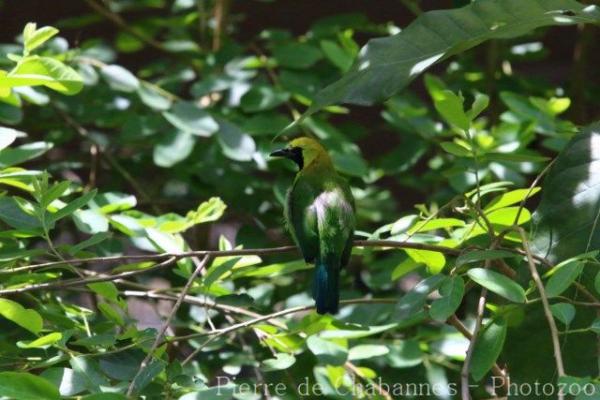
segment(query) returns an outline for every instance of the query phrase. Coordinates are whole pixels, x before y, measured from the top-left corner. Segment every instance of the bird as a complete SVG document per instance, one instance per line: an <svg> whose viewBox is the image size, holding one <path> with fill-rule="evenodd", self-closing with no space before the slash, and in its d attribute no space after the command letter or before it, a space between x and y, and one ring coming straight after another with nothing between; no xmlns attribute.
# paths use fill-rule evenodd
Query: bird
<svg viewBox="0 0 600 400"><path fill-rule="evenodd" d="M313 290L313 297L318 314L337 314L339 307L339 291L340 269L348 264L351 255L355 223L355 202L348 182L336 172L332 159L326 150L317 140L307 137L300 137L290 141L285 148L272 152L270 156L290 159L297 164L298 170L292 185L287 192L284 213L286 225L306 262L315 264Z"/></svg>

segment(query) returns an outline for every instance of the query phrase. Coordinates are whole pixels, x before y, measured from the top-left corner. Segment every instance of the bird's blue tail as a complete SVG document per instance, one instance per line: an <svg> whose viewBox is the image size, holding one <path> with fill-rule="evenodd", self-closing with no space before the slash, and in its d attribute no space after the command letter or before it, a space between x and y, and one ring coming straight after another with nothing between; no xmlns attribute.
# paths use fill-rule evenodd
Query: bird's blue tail
<svg viewBox="0 0 600 400"><path fill-rule="evenodd" d="M339 305L339 268L334 265L328 264L318 260L316 266L314 280L314 290L313 297L316 303L316 307L317 313L322 314L330 313L335 315L338 311Z"/></svg>

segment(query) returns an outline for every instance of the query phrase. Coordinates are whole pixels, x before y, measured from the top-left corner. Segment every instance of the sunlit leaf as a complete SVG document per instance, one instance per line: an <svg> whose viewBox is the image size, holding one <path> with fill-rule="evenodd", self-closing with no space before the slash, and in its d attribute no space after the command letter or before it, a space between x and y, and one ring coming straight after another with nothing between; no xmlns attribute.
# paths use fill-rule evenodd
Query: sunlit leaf
<svg viewBox="0 0 600 400"><path fill-rule="evenodd" d="M493 292L511 301L519 303L524 303L526 300L524 289L514 281L507 277L497 272L482 268L475 268L470 270L466 273L473 281Z"/></svg>

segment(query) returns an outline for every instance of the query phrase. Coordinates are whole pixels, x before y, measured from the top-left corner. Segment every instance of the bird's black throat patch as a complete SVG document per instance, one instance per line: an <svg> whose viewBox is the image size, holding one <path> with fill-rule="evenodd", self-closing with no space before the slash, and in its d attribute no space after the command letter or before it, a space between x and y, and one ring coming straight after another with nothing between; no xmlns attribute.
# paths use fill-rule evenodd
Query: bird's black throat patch
<svg viewBox="0 0 600 400"><path fill-rule="evenodd" d="M304 166L304 161L302 151L303 150L299 147L294 147L289 149L289 153L288 158L293 161L298 165L300 171L301 170L302 170Z"/></svg>

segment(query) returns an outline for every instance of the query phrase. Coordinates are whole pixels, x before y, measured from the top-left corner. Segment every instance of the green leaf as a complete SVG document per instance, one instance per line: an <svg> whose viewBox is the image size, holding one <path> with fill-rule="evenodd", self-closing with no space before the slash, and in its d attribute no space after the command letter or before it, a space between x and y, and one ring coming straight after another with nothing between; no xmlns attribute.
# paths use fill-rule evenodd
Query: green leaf
<svg viewBox="0 0 600 400"><path fill-rule="evenodd" d="M72 218L79 230L87 234L93 234L103 233L107 232L109 228L108 219L102 214L96 210L77 210L72 214Z"/></svg>
<svg viewBox="0 0 600 400"><path fill-rule="evenodd" d="M402 297L396 305L396 311L398 319L406 319L415 315L424 308L426 300L430 293L437 289L447 278L446 275L434 275L424 279L420 282L406 294Z"/></svg>
<svg viewBox="0 0 600 400"><path fill-rule="evenodd" d="M388 37L372 39L361 51L358 59L349 72L340 79L319 92L307 114L311 114L329 105L337 103L346 103L368 105L387 99L402 89L413 79L432 65L475 46L487 40L517 37L542 26L584 23L596 23L600 18L598 11L571 0L534 0L530 1L514 0L485 0L471 3L463 8L425 12L398 34ZM569 10L569 15L564 15L564 10Z"/></svg>
<svg viewBox="0 0 600 400"><path fill-rule="evenodd" d="M1 151L12 144L16 138L17 136L17 131L13 129L10 128L0 127L0 151Z"/></svg>
<svg viewBox="0 0 600 400"><path fill-rule="evenodd" d="M262 370L265 371L269 371L284 370L292 366L296 361L295 357L293 355L285 353L275 353L275 358L269 359L264 360Z"/></svg>
<svg viewBox="0 0 600 400"><path fill-rule="evenodd" d="M436 109L445 120L448 123L466 131L470 128L470 121L463 109L463 99L452 92L453 91L445 90L438 94L438 96L434 97L434 105Z"/></svg>
<svg viewBox="0 0 600 400"><path fill-rule="evenodd" d="M224 120L220 120L219 125L218 140L224 155L233 160L238 161L251 161L256 151L256 144L253 138L241 131L241 129L236 125L230 122Z"/></svg>
<svg viewBox="0 0 600 400"><path fill-rule="evenodd" d="M319 336L324 339L332 338L357 339L374 335L387 331L394 328L398 326L397 322L391 324L376 326L356 327L356 329L340 329L326 330L321 332Z"/></svg>
<svg viewBox="0 0 600 400"><path fill-rule="evenodd" d="M518 256L519 255L511 251L503 250L495 250L475 250L462 254L457 258L456 263L457 267L467 264L477 262L488 260L495 259L509 258Z"/></svg>
<svg viewBox="0 0 600 400"><path fill-rule="evenodd" d="M35 230L41 227L40 221L29 213L25 212L18 202L16 197L0 197L0 220L1 220L13 228L27 230Z"/></svg>
<svg viewBox="0 0 600 400"><path fill-rule="evenodd" d="M394 341L390 346L390 351L386 357L390 366L394 368L409 368L414 367L423 363L424 354L420 347L419 341L412 339L404 340Z"/></svg>
<svg viewBox="0 0 600 400"><path fill-rule="evenodd" d="M6 148L0 152L0 168L4 168L16 165L38 157L45 153L53 147L52 143L44 142L33 142L14 148Z"/></svg>
<svg viewBox="0 0 600 400"><path fill-rule="evenodd" d="M183 102L179 102L174 104L170 110L163 112L163 116L175 127L180 130L197 136L208 137L215 133L219 128L219 126L213 117L206 111L197 107L193 103Z"/></svg>
<svg viewBox="0 0 600 400"><path fill-rule="evenodd" d="M208 200L203 202L198 206L197 210L188 212L186 216L187 221L192 224L197 224L215 221L219 219L223 214L227 206L219 197L212 197Z"/></svg>
<svg viewBox="0 0 600 400"><path fill-rule="evenodd" d="M416 262L426 265L428 270L431 274L435 274L440 273L443 269L446 263L445 257L442 253L433 251L426 250L408 249L404 249L408 256Z"/></svg>
<svg viewBox="0 0 600 400"><path fill-rule="evenodd" d="M600 123L597 122L587 127L580 133L573 137L556 159L544 181L541 201L533 217L533 231L532 248L537 255L544 257L555 263L582 253L600 249L600 230L596 224L600 216L600 192L599 175L592 172L600 159Z"/></svg>
<svg viewBox="0 0 600 400"><path fill-rule="evenodd" d="M84 391L85 389L85 385L82 378L70 368L50 368L45 370L41 373L41 377L50 381L53 385L59 389L61 396L73 396Z"/></svg>
<svg viewBox="0 0 600 400"><path fill-rule="evenodd" d="M80 75L74 70L56 59L48 57L30 56L20 61L6 76L0 78L0 88L5 87L32 86L43 85L54 90L66 95L74 95L81 91L83 87L83 81Z"/></svg>
<svg viewBox="0 0 600 400"><path fill-rule="evenodd" d="M583 270L585 263L578 260L573 261L565 264L554 270L545 287L546 294L549 298L558 296L571 286L579 276Z"/></svg>
<svg viewBox="0 0 600 400"><path fill-rule="evenodd" d="M576 313L576 309L572 304L566 303L558 303L550 306L551 311L554 317L560 321L567 326L571 323L574 318Z"/></svg>
<svg viewBox="0 0 600 400"><path fill-rule="evenodd" d="M132 380L136 374L145 355L144 353L137 349L135 350L129 350L110 354L103 356L99 359L99 364L100 368L108 377L119 380Z"/></svg>
<svg viewBox="0 0 600 400"><path fill-rule="evenodd" d="M323 57L319 49L311 45L302 43L287 43L289 44L278 45L273 48L273 55L279 66L297 69L304 69L312 66Z"/></svg>
<svg viewBox="0 0 600 400"><path fill-rule="evenodd" d="M498 319L485 326L480 334L477 338L475 345L471 364L470 373L475 381L479 381L484 378L487 373L493 366L501 352L504 344L507 330L507 325L505 319Z"/></svg>
<svg viewBox="0 0 600 400"><path fill-rule="evenodd" d="M271 86L263 85L252 86L252 88L242 96L240 103L242 110L249 113L269 110L277 107L287 101L290 97L289 93L277 89Z"/></svg>
<svg viewBox="0 0 600 400"><path fill-rule="evenodd" d="M232 398L233 394L238 391L236 386L228 382L224 385L209 387L193 392L188 393L178 398L178 400L220 400Z"/></svg>
<svg viewBox="0 0 600 400"><path fill-rule="evenodd" d="M23 348L43 348L51 345L61 340L63 335L59 332L53 332L37 339L32 341L25 341L17 343L18 347Z"/></svg>
<svg viewBox="0 0 600 400"><path fill-rule="evenodd" d="M534 153L518 153L514 152L510 153L489 152L482 155L482 160L489 162L495 161L500 162L542 162L546 161L550 159L549 157L541 156Z"/></svg>
<svg viewBox="0 0 600 400"><path fill-rule="evenodd" d="M475 268L468 270L467 275L475 282L493 292L511 301L519 303L525 303L526 298L524 289L518 284L509 278L499 273L482 268Z"/></svg>
<svg viewBox="0 0 600 400"><path fill-rule="evenodd" d="M322 339L316 335L308 336L306 343L311 352L318 358L321 363L332 365L341 365L345 363L348 357L348 353L347 349L338 344L328 340Z"/></svg>
<svg viewBox="0 0 600 400"><path fill-rule="evenodd" d="M597 334L600 334L600 318L596 318L591 325L589 329L593 332Z"/></svg>
<svg viewBox="0 0 600 400"><path fill-rule="evenodd" d="M159 143L154 147L153 156L154 164L161 167L169 168L178 163L184 160L192 153L195 143L194 138L192 134L184 131L175 131L177 132L167 133Z"/></svg>
<svg viewBox="0 0 600 400"><path fill-rule="evenodd" d="M32 25L34 26L33 31L28 26L31 26L31 23L27 25L24 31L24 41L25 53L27 54L43 44L58 33L58 29L50 26L46 26L39 29L35 29L35 24Z"/></svg>
<svg viewBox="0 0 600 400"><path fill-rule="evenodd" d="M474 101L470 110L466 113L468 118L472 121L483 111L488 107L489 103L489 96L481 93L477 93Z"/></svg>
<svg viewBox="0 0 600 400"><path fill-rule="evenodd" d="M468 149L454 142L441 142L440 145L445 151L453 155L460 157L471 157L473 156L472 152Z"/></svg>
<svg viewBox="0 0 600 400"><path fill-rule="evenodd" d="M600 294L600 270L596 275L594 282L594 286L597 293Z"/></svg>
<svg viewBox="0 0 600 400"><path fill-rule="evenodd" d="M128 400L128 399L125 395L118 393L97 393L89 395L88 395L81 398L81 400Z"/></svg>
<svg viewBox="0 0 600 400"><path fill-rule="evenodd" d="M519 214L520 207L515 206L513 207L505 207L500 209L496 209L487 213L486 214L489 221L492 225L510 226L514 225L514 224L518 214L520 219L516 222L519 226L527 222L531 219L531 214L527 209L523 208Z"/></svg>
<svg viewBox="0 0 600 400"><path fill-rule="evenodd" d="M343 72L345 72L349 70L353 64L354 58L351 54L335 42L330 40L321 40L320 45L321 49L326 57L330 62L336 66Z"/></svg>
<svg viewBox="0 0 600 400"><path fill-rule="evenodd" d="M18 303L11 300L0 298L0 315L29 331L35 334L39 333L43 327L43 322L42 318L38 312L32 309L26 309Z"/></svg>
<svg viewBox="0 0 600 400"><path fill-rule="evenodd" d="M134 390L137 393L144 389L148 384L166 368L167 363L159 359L153 359L148 365L143 368L140 374L135 381Z"/></svg>
<svg viewBox="0 0 600 400"><path fill-rule="evenodd" d="M509 206L519 203L526 198L531 198L536 194L542 189L539 187L535 187L531 189L519 189L507 192L499 196L494 198L484 209L486 213Z"/></svg>
<svg viewBox="0 0 600 400"><path fill-rule="evenodd" d="M44 210L48 205L49 205L55 200L62 196L66 190L70 187L70 181L64 181L57 184L52 185L49 189L42 193L41 198L41 205Z"/></svg>
<svg viewBox="0 0 600 400"><path fill-rule="evenodd" d="M201 203L196 210L190 211L186 214L185 219L175 214L173 219L169 219L159 225L160 231L170 233L178 233L183 232L198 224L215 221L221 217L227 207L225 203L218 197L213 197L208 200Z"/></svg>
<svg viewBox="0 0 600 400"><path fill-rule="evenodd" d="M389 348L383 345L367 344L358 345L351 348L348 353L348 360L352 361L355 360L362 360L385 355L389 353Z"/></svg>
<svg viewBox="0 0 600 400"><path fill-rule="evenodd" d="M115 192L98 193L90 202L90 208L98 207L100 212L104 214L109 214L114 212L127 210L135 207L137 203L136 197L130 194Z"/></svg>
<svg viewBox="0 0 600 400"><path fill-rule="evenodd" d="M75 373L79 374L85 383L86 388L92 392L101 392L101 386L109 386L109 381L102 373L96 360L90 357L80 356L70 358L69 363Z"/></svg>
<svg viewBox="0 0 600 400"><path fill-rule="evenodd" d="M122 326L126 324L120 312L112 305L105 302L96 304L101 313L109 320L116 324Z"/></svg>
<svg viewBox="0 0 600 400"><path fill-rule="evenodd" d="M163 111L167 110L171 107L172 103L171 99L164 95L158 90L153 86L142 81L137 90L137 92L142 102L149 107L157 111Z"/></svg>
<svg viewBox="0 0 600 400"><path fill-rule="evenodd" d="M50 225L61 219L72 214L87 204L96 195L97 191L96 189L91 191L72 201L54 213L49 214L47 221Z"/></svg>
<svg viewBox="0 0 600 400"><path fill-rule="evenodd" d="M122 66L116 65L106 65L101 67L100 73L105 80L113 90L128 92L133 92L138 90L140 86L140 83L136 76Z"/></svg>
<svg viewBox="0 0 600 400"><path fill-rule="evenodd" d="M465 225L465 222L461 220L453 218L438 218L436 219L426 220L420 221L410 228L408 232L410 236L411 235L418 232L422 232L440 229L455 227L461 227Z"/></svg>
<svg viewBox="0 0 600 400"><path fill-rule="evenodd" d="M453 315L460 305L464 294L464 280L459 276L448 278L443 282L439 289L439 291L441 298L434 300L431 305L429 313L432 318L437 321L444 322L452 315Z"/></svg>
<svg viewBox="0 0 600 400"><path fill-rule="evenodd" d="M50 382L43 378L29 373L15 372L0 372L0 396L13 399L26 400L59 400L61 397L59 391Z"/></svg>
<svg viewBox="0 0 600 400"><path fill-rule="evenodd" d="M117 288L114 283L110 282L99 282L95 283L91 283L86 286L97 294L109 300L116 302L118 302L119 298L119 293Z"/></svg>

